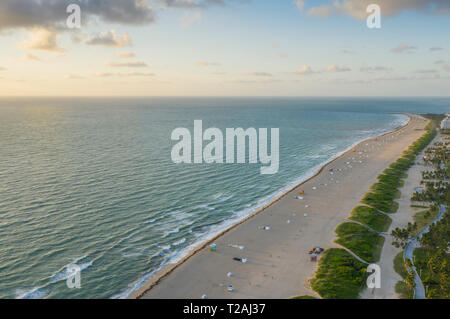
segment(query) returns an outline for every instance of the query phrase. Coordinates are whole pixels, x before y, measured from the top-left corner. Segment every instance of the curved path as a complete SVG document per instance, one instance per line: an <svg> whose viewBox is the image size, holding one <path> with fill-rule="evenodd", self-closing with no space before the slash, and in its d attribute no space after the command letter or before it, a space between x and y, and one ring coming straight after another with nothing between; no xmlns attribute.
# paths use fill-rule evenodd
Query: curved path
<svg viewBox="0 0 450 319"><path fill-rule="evenodd" d="M415 288L414 299L426 299L426 292L420 277L414 265L413 260L413 255L414 249L420 247L419 239L423 236L422 235L428 232L430 226L441 220L444 215L446 211L446 207L440 203L440 212L438 216L431 222L417 235L409 242L405 249L404 256L404 260L408 259L411 261L413 270L415 273L415 281L416 285Z"/></svg>

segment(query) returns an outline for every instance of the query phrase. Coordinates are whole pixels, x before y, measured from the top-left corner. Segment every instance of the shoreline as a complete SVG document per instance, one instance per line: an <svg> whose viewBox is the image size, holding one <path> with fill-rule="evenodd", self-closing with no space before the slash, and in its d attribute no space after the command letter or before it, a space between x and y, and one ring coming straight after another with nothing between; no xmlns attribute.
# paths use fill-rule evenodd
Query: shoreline
<svg viewBox="0 0 450 319"><path fill-rule="evenodd" d="M272 200L266 203L262 206L258 208L253 212L239 220L235 223L206 239L195 247L179 260L170 265L170 263L161 265L160 267L149 273L137 282L140 285L132 290L125 298L130 299L139 299L155 287L164 279L198 253L216 240L238 227L283 199L293 191L316 177L323 172L325 168L346 155L363 143L368 141L377 139L397 132L407 127L411 122L412 118L412 114L394 113L398 115L407 116L408 118L405 124L395 127L393 130L363 139L353 144L343 151L338 153L325 162L320 164L315 167L311 168L311 173L306 172L304 175L308 176L297 182L290 183L285 186L286 190L280 189L281 193Z"/></svg>

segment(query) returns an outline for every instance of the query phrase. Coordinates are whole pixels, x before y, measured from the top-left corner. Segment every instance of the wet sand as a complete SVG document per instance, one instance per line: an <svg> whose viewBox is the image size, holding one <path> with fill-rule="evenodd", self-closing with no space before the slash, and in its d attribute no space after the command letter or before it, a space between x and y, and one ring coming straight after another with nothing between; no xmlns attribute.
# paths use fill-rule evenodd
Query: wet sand
<svg viewBox="0 0 450 319"><path fill-rule="evenodd" d="M404 150L424 133L423 129L428 121L416 115L411 115L411 120L406 126L394 132L362 142L335 160L323 167L318 174L301 184L277 201L220 235L212 241L217 245L217 252L211 252L207 244L177 264L167 266L142 286L140 290L132 294L130 298L181 298L198 299L204 295L208 298L287 298L306 294L318 296L310 288L309 280L314 274L318 263L309 260L308 250L316 246L324 248L336 247L334 231L337 225L344 221L382 171L399 157ZM233 260L234 257L247 259L246 263ZM297 199L300 190L304 190L303 199ZM233 285L233 292L227 290L228 285ZM265 226L271 227L267 230L261 229ZM244 246L244 250L235 246Z"/></svg>

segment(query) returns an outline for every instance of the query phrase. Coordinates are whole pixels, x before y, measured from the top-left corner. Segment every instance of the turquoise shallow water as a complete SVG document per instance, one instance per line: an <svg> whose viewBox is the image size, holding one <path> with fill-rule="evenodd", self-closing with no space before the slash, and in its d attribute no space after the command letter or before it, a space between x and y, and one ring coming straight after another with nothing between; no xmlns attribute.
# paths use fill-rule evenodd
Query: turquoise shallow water
<svg viewBox="0 0 450 319"><path fill-rule="evenodd" d="M392 130L405 122L405 117L391 112L450 112L450 99L279 99L165 98L135 99L1 99L0 105L0 298L124 298L157 269L168 263L175 262L201 241L234 223L311 174L321 165L360 140ZM230 164L174 165L169 154L174 143L170 139L171 131L178 127L192 128L194 119L202 119L204 127L280 128L280 171L274 175L260 175L260 165ZM81 289L69 289L66 284L67 268L73 262L81 267Z"/></svg>

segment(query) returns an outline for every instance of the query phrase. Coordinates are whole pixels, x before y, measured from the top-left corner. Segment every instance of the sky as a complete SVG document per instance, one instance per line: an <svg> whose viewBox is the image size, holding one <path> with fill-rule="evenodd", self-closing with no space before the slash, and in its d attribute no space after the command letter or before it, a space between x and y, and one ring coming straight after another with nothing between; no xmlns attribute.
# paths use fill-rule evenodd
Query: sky
<svg viewBox="0 0 450 319"><path fill-rule="evenodd" d="M450 1L444 0L179 0L0 0L0 96L450 96ZM367 8L368 4L378 4L381 10L381 28L370 29L367 25ZM78 4L81 10L81 28L68 28L66 21L70 14L66 11L69 4Z"/></svg>

